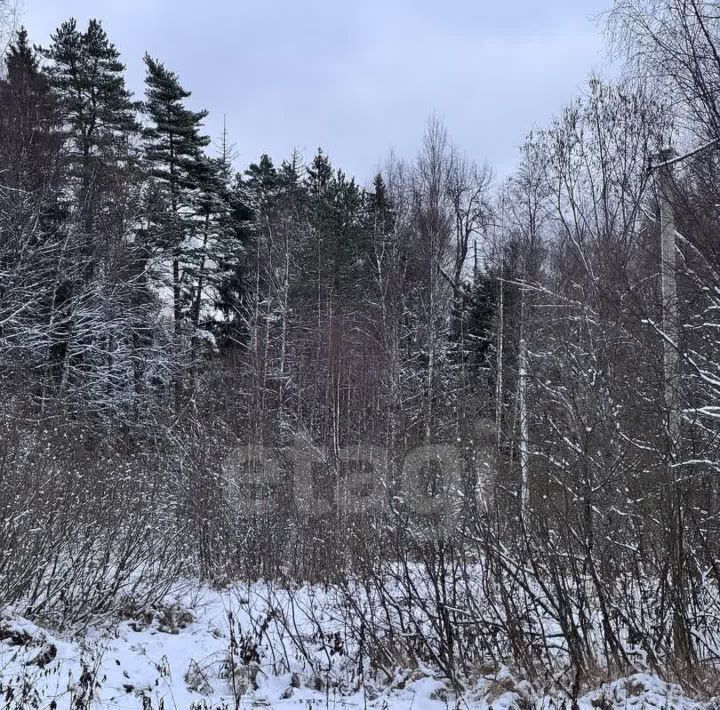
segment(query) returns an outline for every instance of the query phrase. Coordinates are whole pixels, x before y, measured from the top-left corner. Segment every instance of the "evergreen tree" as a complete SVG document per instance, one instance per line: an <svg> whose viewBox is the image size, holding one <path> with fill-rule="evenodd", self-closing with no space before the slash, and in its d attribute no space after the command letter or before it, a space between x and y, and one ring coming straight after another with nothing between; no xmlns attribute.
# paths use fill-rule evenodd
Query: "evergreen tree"
<svg viewBox="0 0 720 710"><path fill-rule="evenodd" d="M90 181L99 161L110 163L127 153L128 138L137 131L136 106L132 100L132 94L126 88L123 74L125 67L120 60L118 50L109 40L99 21L91 20L85 33L79 31L75 19L70 19L62 24L51 38L53 44L43 53L49 61L48 74L66 118L68 139L74 144L82 182L81 200L87 205Z"/></svg>
<svg viewBox="0 0 720 710"><path fill-rule="evenodd" d="M154 223L150 225L150 237L156 248L170 257L175 329L179 331L184 309L193 295L183 288L184 259L187 255L188 241L198 237L197 198L204 182L207 189L210 172L202 151L210 139L201 133L203 119L208 115L206 111L195 112L186 107L185 101L192 93L183 88L176 74L165 68L163 64L146 54L146 95L145 110L151 122L145 133L145 158L154 186L156 199L161 196L168 208L162 212L149 208L154 214Z"/></svg>
<svg viewBox="0 0 720 710"><path fill-rule="evenodd" d="M394 226L393 212L386 185L381 173L377 173L373 181L373 192L367 196L369 214L372 230L374 255L376 259L382 258L389 243Z"/></svg>
<svg viewBox="0 0 720 710"><path fill-rule="evenodd" d="M35 52L29 43L27 30L23 27L18 30L16 42L9 46L6 58L7 80L10 82L17 82L23 79L36 78L39 74L39 62Z"/></svg>
<svg viewBox="0 0 720 710"><path fill-rule="evenodd" d="M59 135L64 143L69 180L65 192L70 213L62 252L72 265L59 275L51 306L54 340L52 361L56 362L61 389L72 389L95 401L93 406L114 416L127 407L131 384L120 373L130 370L143 355L136 339L154 305L143 276L147 257L141 246L130 239L130 226L138 221L138 193L141 176L137 169L135 138L139 130L135 103L125 85L124 68L116 49L97 20L91 20L85 32L80 31L74 18L63 23L52 37L51 46L42 52L48 63L47 74L62 120Z"/></svg>
<svg viewBox="0 0 720 710"><path fill-rule="evenodd" d="M272 160L267 154L263 154L257 163L252 163L245 172L245 178L243 182L248 204L253 210L255 214L259 214L273 202L276 196L276 190L279 183L278 172L274 165Z"/></svg>
<svg viewBox="0 0 720 710"><path fill-rule="evenodd" d="M0 172L2 187L0 198L0 321L0 339L20 360L26 359L43 372L54 371L65 350L70 297L74 281L77 277L76 255L67 236L67 211L63 196L66 185L66 155L59 129L61 119L44 73L40 70L38 58L29 43L27 33L23 27L6 55L6 79L0 81Z"/></svg>
<svg viewBox="0 0 720 710"><path fill-rule="evenodd" d="M127 203L118 197L138 181L133 140L140 128L136 120L136 106L125 84L124 67L116 47L112 44L99 21L91 19L85 32L80 31L75 20L71 19L61 24L51 39L51 45L42 52L48 61L48 78L63 118L61 133L66 144L71 187L69 204L74 224L73 239L78 261L82 268L80 282L90 284L97 274L111 268L107 261L112 250L106 246L112 243L114 249L122 249L127 237L126 220L129 216L126 212Z"/></svg>
<svg viewBox="0 0 720 710"><path fill-rule="evenodd" d="M2 108L0 115L0 144L6 160L6 166L3 172L3 183L18 189L29 190L36 189L50 177L57 175L58 164L50 159L50 155L57 156L59 145L57 130L59 120L56 105L50 93L47 77L40 69L37 54L29 43L27 31L22 27L18 32L16 42L9 47L6 59L6 79L0 82L0 104Z"/></svg>
<svg viewBox="0 0 720 710"><path fill-rule="evenodd" d="M311 198L312 240L304 245L303 265L311 272L307 274L308 285L313 284L313 294L324 300L338 298L356 306L356 297L363 293L368 280L372 237L369 198L353 179L348 179L341 170L334 171L326 155L320 149L308 170L307 185Z"/></svg>
<svg viewBox="0 0 720 710"><path fill-rule="evenodd" d="M224 321L222 325L214 322L214 328L229 342L238 338L241 324L241 304L248 289L250 276L247 267L247 258L252 250L253 236L253 212L246 200L247 195L240 175L233 175L228 185L227 200L222 217L225 223L225 238L231 240L226 259L222 262L217 274L217 282L215 286L217 301L216 306Z"/></svg>
<svg viewBox="0 0 720 710"><path fill-rule="evenodd" d="M207 305L212 310L203 318L208 325L216 325L215 311L222 307L221 287L242 272L242 259L245 249L243 227L248 215L243 214L243 206L238 201L239 196L233 185L233 173L227 152L224 148L219 158L203 158L197 167L198 193L195 201L198 224L197 238L188 246L185 256L187 274L191 283L192 297L190 312L191 321L197 327L201 324L202 305Z"/></svg>
<svg viewBox="0 0 720 710"><path fill-rule="evenodd" d="M328 157L320 147L314 158L312 163L307 169L307 184L309 190L314 197L319 197L325 192L333 176L333 167Z"/></svg>

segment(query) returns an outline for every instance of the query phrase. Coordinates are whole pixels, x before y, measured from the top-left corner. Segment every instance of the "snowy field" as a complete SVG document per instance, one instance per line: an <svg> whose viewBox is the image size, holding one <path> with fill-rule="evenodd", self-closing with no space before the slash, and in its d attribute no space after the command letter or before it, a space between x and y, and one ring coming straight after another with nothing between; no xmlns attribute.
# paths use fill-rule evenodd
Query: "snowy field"
<svg viewBox="0 0 720 710"><path fill-rule="evenodd" d="M474 708L570 708L570 703L557 692L535 690L504 668L481 670L472 686L457 693L442 679L421 668L398 668L392 681L374 674L357 657L341 624L333 588L301 588L290 593L263 585L235 586L221 592L189 583L174 592L161 607L134 615L124 621L91 627L72 636L54 634L7 610L0 618L0 706L5 710L31 708L91 708L192 709L203 710L248 707L320 707L425 709L455 707ZM586 693L578 705L583 708L718 708L718 703L696 701L683 695L680 688L649 675L640 674L608 683Z"/></svg>

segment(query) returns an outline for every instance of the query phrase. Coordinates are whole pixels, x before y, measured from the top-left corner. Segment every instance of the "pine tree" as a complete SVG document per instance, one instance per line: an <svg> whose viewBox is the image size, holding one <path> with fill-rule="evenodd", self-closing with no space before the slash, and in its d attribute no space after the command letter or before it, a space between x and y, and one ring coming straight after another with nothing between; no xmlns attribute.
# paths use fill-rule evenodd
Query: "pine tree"
<svg viewBox="0 0 720 710"><path fill-rule="evenodd" d="M146 94L145 111L151 122L145 133L145 160L156 191L168 208L163 212L156 210L150 236L156 248L169 256L171 263L171 282L173 297L173 314L176 332L179 332L184 310L192 296L183 287L184 258L187 254L188 240L196 239L199 232L197 218L197 198L204 182L206 189L210 173L208 169L209 164L203 154L203 148L209 144L209 138L201 133L203 119L208 115L206 111L195 112L186 107L185 101L192 93L183 88L176 74L146 54Z"/></svg>
<svg viewBox="0 0 720 710"><path fill-rule="evenodd" d="M98 164L110 165L127 154L129 138L138 130L135 103L125 85L124 72L125 67L120 60L118 50L109 40L99 21L91 20L85 33L80 32L73 18L62 24L52 37L52 44L43 54L50 62L48 69L49 78L67 120L67 138L74 144L76 167L80 174L81 186L79 201L85 210L89 211L91 181L98 171Z"/></svg>
<svg viewBox="0 0 720 710"><path fill-rule="evenodd" d="M135 340L153 306L144 282L145 256L141 245L131 239L130 226L138 220L137 194L141 176L137 169L136 140L139 128L136 118L137 106L125 85L124 68L118 52L97 20L91 20L83 33L74 19L64 22L52 37L51 45L43 52L47 65L48 79L62 119L58 133L63 142L69 179L65 193L69 212L62 252L72 263L58 279L51 307L51 321L55 342L50 360L56 362L60 391L82 393L96 410L115 415L126 409L130 383L123 376L143 355Z"/></svg>
<svg viewBox="0 0 720 710"><path fill-rule="evenodd" d="M241 327L241 305L249 287L249 272L247 268L247 256L252 252L253 236L253 211L247 201L247 194L240 175L233 175L227 184L227 200L223 215L223 221L225 225L224 238L229 241L226 253L228 258L220 263L220 267L216 276L217 282L215 286L217 301L216 305L225 322L221 325L214 322L214 329L221 334L227 342L237 341Z"/></svg>
<svg viewBox="0 0 720 710"><path fill-rule="evenodd" d="M191 321L197 328L200 324L203 304L208 305L213 311L206 316L209 325L215 325L214 311L221 308L220 288L242 269L242 259L245 249L243 227L246 220L242 213L242 205L237 203L238 196L233 187L233 176L229 154L225 147L218 158L203 158L197 171L198 189L196 200L197 238L189 245L185 256L187 274L191 282L192 296L190 310Z"/></svg>
<svg viewBox="0 0 720 710"><path fill-rule="evenodd" d="M43 54L48 63L47 69L48 79L63 119L61 134L65 142L70 176L69 205L73 222L73 242L81 272L78 284L90 285L99 274L108 272L109 243L116 249L123 249L128 236L125 226L127 204L117 197L138 180L134 139L140 129L136 119L136 106L125 84L124 67L118 52L97 20L91 20L85 32L80 31L75 20L71 19L60 25Z"/></svg>

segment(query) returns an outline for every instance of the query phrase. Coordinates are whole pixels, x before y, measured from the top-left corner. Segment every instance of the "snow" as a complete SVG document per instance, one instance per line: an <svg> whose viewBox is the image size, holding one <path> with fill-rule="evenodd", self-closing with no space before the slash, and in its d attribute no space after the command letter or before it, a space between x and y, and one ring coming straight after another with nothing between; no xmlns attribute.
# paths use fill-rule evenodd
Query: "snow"
<svg viewBox="0 0 720 710"><path fill-rule="evenodd" d="M0 623L0 681L4 695L8 686L32 688L33 701L15 690L16 701L7 708L42 707L72 708L78 697L89 696L82 683L83 667L89 668L97 687L92 689L94 708L143 708L143 698L148 707L182 708L201 707L214 708L235 707L232 681L227 670L228 653L231 643L231 617L235 632L251 628L259 619L250 619L247 609L266 612L264 586L218 590L189 587L168 599L168 606L154 613L151 620L128 620L87 630L77 638L55 634L7 611ZM316 677L292 649L286 648L290 668L283 668L264 649L260 662L245 666L240 658L236 659L235 686L242 706L299 707L332 704L337 707L381 707L391 702L393 707L424 709L447 707L445 703L431 699L433 692L446 689L444 683L425 677L414 680L392 698L370 698L366 690L340 688L340 682L327 683ZM43 668L33 663L43 649L56 648L55 657ZM298 607L310 605L309 588L299 595ZM24 634L32 641L18 647L13 640ZM243 686L256 673L257 688L248 687L242 694ZM334 669L329 668L326 676L332 679Z"/></svg>
<svg viewBox="0 0 720 710"><path fill-rule="evenodd" d="M430 710L456 706L497 710L514 708L523 699L525 707L556 708L564 701L561 695L534 693L529 683L517 680L507 667L484 674L458 699L444 679L435 677L426 669L398 669L393 683L388 683L368 672L358 678L357 665L333 639L342 638L332 608L332 588L302 587L292 590L272 589L268 584L235 585L219 591L186 581L169 596L163 605L125 620L89 628L75 635L54 633L14 614L10 608L0 617L0 698L6 700L3 710L27 708L127 708L220 710L239 707L291 707L388 708ZM579 700L579 708L671 707L694 710L710 706L684 696L680 688L649 675L639 674L600 686ZM273 607L284 619L292 619L296 633L308 642L303 652L292 642L283 625L272 622L268 613ZM318 643L317 624L322 622L324 642Z"/></svg>

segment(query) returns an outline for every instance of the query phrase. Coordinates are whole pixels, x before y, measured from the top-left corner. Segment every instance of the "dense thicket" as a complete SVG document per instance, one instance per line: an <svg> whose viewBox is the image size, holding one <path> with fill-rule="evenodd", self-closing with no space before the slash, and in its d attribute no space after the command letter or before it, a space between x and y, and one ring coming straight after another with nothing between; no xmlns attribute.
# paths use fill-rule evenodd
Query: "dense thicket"
<svg viewBox="0 0 720 710"><path fill-rule="evenodd" d="M343 589L369 659L387 672L402 655L430 663L458 684L489 663L512 662L534 681L556 683L574 697L593 675L647 668L677 676L697 690L706 690L718 651L720 494L718 320L720 316L718 108L720 33L716 4L691 0L618 0L609 21L619 46L628 52L629 77L613 85L593 78L586 93L525 142L517 171L500 185L453 146L439 120L431 120L415 162L392 162L365 188L335 166L321 149L308 164L297 153L277 166L266 154L240 173L227 135L213 148L178 76L148 54L145 100L135 101L124 84L122 60L99 22L63 24L38 54L22 30L7 53L0 90L0 600L57 623L77 623L158 598L180 574L220 581L240 576L336 582ZM660 203L675 218L674 303L661 288ZM670 145L704 150L665 168L657 151ZM377 606L354 607L351 578ZM668 194L658 193L658 171L670 177Z"/></svg>

